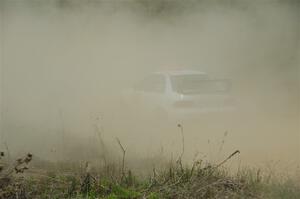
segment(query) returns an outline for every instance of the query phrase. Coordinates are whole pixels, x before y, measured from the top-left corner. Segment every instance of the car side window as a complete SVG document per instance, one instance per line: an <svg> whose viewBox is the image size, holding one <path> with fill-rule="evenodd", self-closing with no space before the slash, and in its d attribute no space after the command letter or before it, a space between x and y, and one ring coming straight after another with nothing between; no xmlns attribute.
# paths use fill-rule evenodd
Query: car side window
<svg viewBox="0 0 300 199"><path fill-rule="evenodd" d="M163 75L150 75L140 82L138 84L136 87L136 90L147 92L159 93L163 93L165 90L166 84L165 79Z"/></svg>

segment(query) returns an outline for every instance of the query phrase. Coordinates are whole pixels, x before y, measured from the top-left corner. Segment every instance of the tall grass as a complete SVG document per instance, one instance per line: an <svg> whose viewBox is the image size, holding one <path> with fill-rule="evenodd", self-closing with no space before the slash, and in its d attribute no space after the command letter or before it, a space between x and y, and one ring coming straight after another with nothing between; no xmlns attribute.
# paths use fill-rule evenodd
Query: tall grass
<svg viewBox="0 0 300 199"><path fill-rule="evenodd" d="M143 176L133 171L125 165L125 160L120 164L113 162L108 162L104 165L100 166L93 165L88 162L84 164L65 162L54 162L33 161L29 167L32 157L31 153L10 164L3 164L0 180L0 198L9 198L13 199L22 198L58 198L86 198L90 199L103 198L111 199L158 198L170 198L174 199L189 198L276 198L300 198L300 186L296 179L289 178L281 179L275 178L271 179L267 173L263 173L261 169L240 169L238 173L234 174L230 173L224 164L236 155L239 155L236 151L219 163L211 164L200 159L195 161L190 165L184 164L179 157L177 161L165 161L162 167L152 169L152 171ZM123 152L125 149L119 140Z"/></svg>

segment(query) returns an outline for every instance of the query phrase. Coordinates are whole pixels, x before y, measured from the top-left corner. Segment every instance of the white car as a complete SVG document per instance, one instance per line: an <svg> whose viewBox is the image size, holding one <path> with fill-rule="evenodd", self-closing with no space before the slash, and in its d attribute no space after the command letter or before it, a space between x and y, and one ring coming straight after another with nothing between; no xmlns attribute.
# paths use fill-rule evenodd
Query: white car
<svg viewBox="0 0 300 199"><path fill-rule="evenodd" d="M203 72L186 70L182 71L175 71L159 72L151 74L139 82L131 89L123 94L128 104L127 106L134 107L134 110L138 112L140 116L151 115L157 118L165 117L164 119L168 118L181 119L189 118L194 116L206 114L208 113L230 111L234 109L234 100L230 93L231 87L231 83L229 79L213 79L207 74Z"/></svg>

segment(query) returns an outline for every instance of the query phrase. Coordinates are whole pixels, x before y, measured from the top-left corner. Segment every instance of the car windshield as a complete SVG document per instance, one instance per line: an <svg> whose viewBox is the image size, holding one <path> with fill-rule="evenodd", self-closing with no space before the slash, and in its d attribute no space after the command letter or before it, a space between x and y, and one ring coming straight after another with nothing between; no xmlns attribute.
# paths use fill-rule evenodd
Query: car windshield
<svg viewBox="0 0 300 199"><path fill-rule="evenodd" d="M219 79L208 79L207 76L201 75L177 75L175 76L171 76L171 81L173 90L178 93L183 94L202 94L217 93L221 93L228 92L230 88L230 82L229 80Z"/></svg>

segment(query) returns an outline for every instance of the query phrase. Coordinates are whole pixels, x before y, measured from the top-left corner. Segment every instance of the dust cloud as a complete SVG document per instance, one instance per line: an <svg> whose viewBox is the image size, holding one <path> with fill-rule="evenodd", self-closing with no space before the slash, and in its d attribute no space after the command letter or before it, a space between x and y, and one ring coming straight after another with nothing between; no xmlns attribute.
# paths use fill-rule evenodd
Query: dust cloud
<svg viewBox="0 0 300 199"><path fill-rule="evenodd" d="M41 1L1 1L1 33L1 147L16 155L24 151L29 151L41 158L50 159L91 158L108 151L120 152L115 138L118 137L131 156L162 154L175 157L180 153L182 144L180 130L177 126L177 122L181 123L184 128L185 147L185 157L191 160L197 153L199 158L207 158L213 161L218 161L237 149L241 151L238 161L257 164L262 164L269 161L280 161L287 165L299 165L300 157L300 82L300 50L299 46L300 32L300 5L298 1L227 1L153 1L147 0L133 1L73 1L63 0ZM141 120L142 113L136 117L130 108L122 106L121 92L149 73L177 69L190 69L202 71L216 76L229 77L232 82L232 91L237 103L238 109L235 113L225 113L221 116L208 114L191 121L179 121L169 123L168 129L161 130L154 118Z"/></svg>

